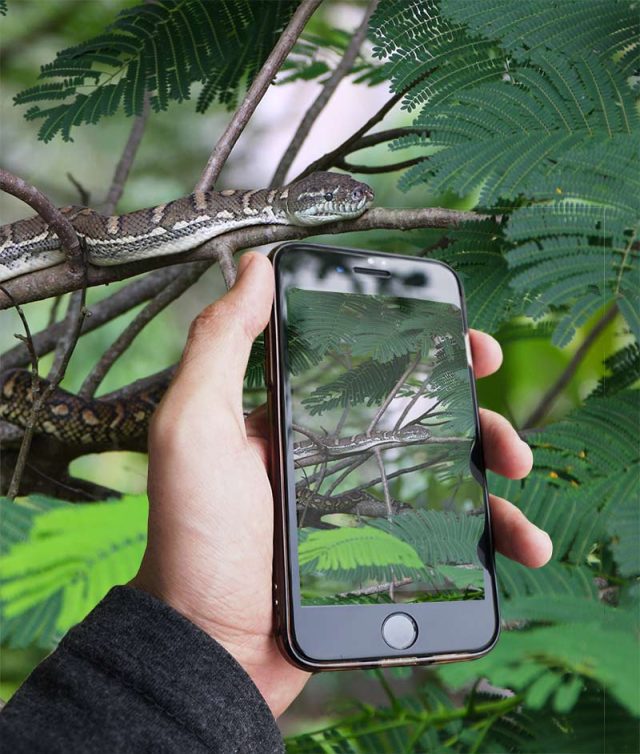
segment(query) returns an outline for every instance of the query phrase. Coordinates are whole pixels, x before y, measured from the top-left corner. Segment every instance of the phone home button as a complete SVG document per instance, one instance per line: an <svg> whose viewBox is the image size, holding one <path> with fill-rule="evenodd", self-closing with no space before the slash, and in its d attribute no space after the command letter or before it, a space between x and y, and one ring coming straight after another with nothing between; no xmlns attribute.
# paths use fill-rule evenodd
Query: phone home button
<svg viewBox="0 0 640 754"><path fill-rule="evenodd" d="M384 621L382 627L382 635L384 640L391 648L400 650L409 648L416 640L418 633L417 625L413 619L408 615L404 613L395 613L388 616Z"/></svg>

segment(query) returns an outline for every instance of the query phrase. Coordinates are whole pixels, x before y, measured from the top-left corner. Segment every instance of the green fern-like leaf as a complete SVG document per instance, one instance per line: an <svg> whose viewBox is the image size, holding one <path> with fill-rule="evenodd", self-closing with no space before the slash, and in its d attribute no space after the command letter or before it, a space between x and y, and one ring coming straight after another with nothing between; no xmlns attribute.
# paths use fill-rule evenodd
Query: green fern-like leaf
<svg viewBox="0 0 640 754"><path fill-rule="evenodd" d="M601 378L593 394L597 396L609 396L633 385L640 379L640 345L637 341L626 346L605 360L604 364L609 374Z"/></svg>
<svg viewBox="0 0 640 754"><path fill-rule="evenodd" d="M488 678L494 685L519 690L531 688L533 682L550 672L547 668L554 668L561 678L563 673L583 674L606 687L615 699L632 714L640 715L640 696L634 675L628 671L637 661L637 643L635 637L627 631L613 630L610 626L607 631L608 641L602 642L602 626L594 622L588 624L568 622L561 624L527 630L525 635L515 632L505 632L495 649L472 666L465 664L455 664L443 669L441 673L448 683L459 687L478 675ZM545 695L537 700L540 706L559 687L559 683L549 684L544 687Z"/></svg>
<svg viewBox="0 0 640 754"><path fill-rule="evenodd" d="M610 59L613 55L632 47L637 52L637 12L632 2L612 2L608 0L592 0L588 3L567 3L552 5L544 0L525 0L516 4L506 0L472 0L462 5L454 0L441 0L441 11L446 18L462 24L470 31L491 40L499 38L503 47L517 59L535 58L540 51L561 49L573 58L582 58L585 50L593 51L604 59Z"/></svg>
<svg viewBox="0 0 640 754"><path fill-rule="evenodd" d="M640 219L639 184L637 175L638 117L629 73L638 54L632 19L636 11L632 3L596 1L586 9L575 5L551 6L543 0L509 4L502 0L464 4L400 0L383 4L373 20L379 57L385 58L395 91L406 91L405 107L423 106L413 124L430 135L400 138L391 148L426 147L428 158L407 170L399 180L401 189L425 184L433 196L449 191L479 197L479 205L503 211L504 241L501 257L495 244L479 248L458 246L442 253L462 265L465 251L468 258L465 285L487 308L486 324L495 329L509 314L509 300L524 304L526 313L538 318L552 310L561 313L553 343L563 346L597 309L615 302L633 333L640 338L640 275L636 240Z"/></svg>
<svg viewBox="0 0 640 754"><path fill-rule="evenodd" d="M24 503L15 503L6 499L0 500L6 546L0 556L0 611L4 640L14 647L23 647L35 642L42 646L49 646L90 611L113 585L128 582L135 574L145 546L147 515L146 498L133 496L117 501L80 506L54 501L29 500ZM10 525L5 529L5 515Z"/></svg>
<svg viewBox="0 0 640 754"><path fill-rule="evenodd" d="M203 85L197 104L198 111L203 112L215 100L232 108L244 82L252 80L268 55L280 32L298 4L292 0L160 0L123 10L103 34L59 53L55 60L42 67L40 77L46 81L17 94L15 104L59 102L52 106L36 104L26 112L27 120L43 120L38 137L47 142L60 133L64 140L70 140L72 129L84 123L96 123L102 118L112 115L122 107L128 116L142 113L145 93L151 94L151 104L156 111L166 110L170 101L183 101L190 98L192 84L200 80Z"/></svg>
<svg viewBox="0 0 640 754"><path fill-rule="evenodd" d="M303 399L302 403L311 415L318 415L335 408L341 408L362 404L369 406L380 405L406 369L408 362L407 356L397 358L387 363L383 363L370 359L345 372L327 384L316 387L309 396Z"/></svg>
<svg viewBox="0 0 640 754"><path fill-rule="evenodd" d="M345 527L328 530L311 530L299 539L299 561L301 574L328 573L339 579L346 578L353 581L363 581L368 579L386 581L403 577L423 578L427 576L423 563L413 547L388 533L369 526Z"/></svg>
<svg viewBox="0 0 640 754"><path fill-rule="evenodd" d="M395 515L391 521L384 519L371 520L370 525L400 539L410 545L417 553L422 563L437 568L442 565L477 564L478 560L477 552L484 528L484 517L472 516L433 510L416 510Z"/></svg>

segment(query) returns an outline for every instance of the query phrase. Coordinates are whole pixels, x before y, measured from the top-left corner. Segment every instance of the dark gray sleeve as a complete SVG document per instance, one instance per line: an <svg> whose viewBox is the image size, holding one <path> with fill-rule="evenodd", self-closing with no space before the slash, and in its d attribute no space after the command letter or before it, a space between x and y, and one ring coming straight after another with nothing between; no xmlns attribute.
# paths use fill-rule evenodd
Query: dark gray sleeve
<svg viewBox="0 0 640 754"><path fill-rule="evenodd" d="M48 752L178 752L271 753L284 751L283 741L271 711L248 675L228 652L180 614L147 593L126 586L113 588L87 618L66 635L56 650L36 668L0 714L0 739L6 752Z"/></svg>

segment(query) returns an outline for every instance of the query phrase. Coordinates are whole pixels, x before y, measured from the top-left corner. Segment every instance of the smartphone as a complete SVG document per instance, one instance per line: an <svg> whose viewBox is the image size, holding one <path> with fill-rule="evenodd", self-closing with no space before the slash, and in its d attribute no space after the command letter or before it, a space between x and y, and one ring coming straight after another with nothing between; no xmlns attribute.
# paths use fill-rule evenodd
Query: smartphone
<svg viewBox="0 0 640 754"><path fill-rule="evenodd" d="M282 652L294 665L310 671L448 662L483 656L498 640L499 618L489 509L462 284L452 268L429 259L289 242L271 254L275 275L275 301L265 343L271 438L271 472L275 503L274 594L275 637Z"/></svg>

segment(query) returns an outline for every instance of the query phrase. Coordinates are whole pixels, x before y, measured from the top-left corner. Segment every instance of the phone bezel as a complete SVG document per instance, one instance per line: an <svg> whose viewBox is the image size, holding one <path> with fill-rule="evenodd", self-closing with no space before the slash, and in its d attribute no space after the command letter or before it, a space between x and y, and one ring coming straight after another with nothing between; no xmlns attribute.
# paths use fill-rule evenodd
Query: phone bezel
<svg viewBox="0 0 640 754"><path fill-rule="evenodd" d="M293 465L289 450L290 409L288 376L283 365L286 346L283 330L286 286L282 283L281 264L287 254L334 255L338 264L346 267L367 257L379 260L391 273L408 264L437 267L451 275L456 286L466 342L468 346L467 317L461 280L450 267L438 261L366 250L291 242L279 246L271 254L276 280L275 303L266 336L266 367L271 436L271 473L275 499L274 536L274 607L276 639L285 656L294 664L307 670L335 669L449 662L476 658L486 654L497 642L500 624L495 572L494 554L474 378L469 362L471 394L475 415L477 440L474 450L474 463L483 487L486 526L484 534L485 598L481 600L385 605L302 606L297 600L299 589L297 558L290 556L297 542ZM428 622L428 628L408 650L393 650L382 641L381 626L384 618L395 611L410 614L423 628ZM328 289L320 284L316 290Z"/></svg>

